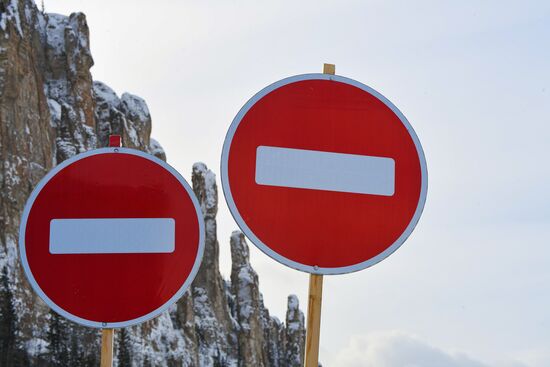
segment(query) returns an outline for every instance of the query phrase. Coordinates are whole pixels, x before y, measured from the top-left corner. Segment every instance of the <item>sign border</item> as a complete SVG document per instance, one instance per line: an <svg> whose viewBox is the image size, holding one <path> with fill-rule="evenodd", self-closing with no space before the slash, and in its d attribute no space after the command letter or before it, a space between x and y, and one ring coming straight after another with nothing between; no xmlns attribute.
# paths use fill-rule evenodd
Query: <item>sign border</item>
<svg viewBox="0 0 550 367"><path fill-rule="evenodd" d="M234 118L228 130L224 141L221 158L221 177L222 187L227 204L235 221L252 243L268 256L281 263L295 269L312 274L326 275L343 274L360 271L378 263L396 251L410 235L416 226L424 209L428 186L428 177L427 166L424 153L418 137L411 125L406 118L396 106L380 93L364 84L352 79L337 75L318 73L312 73L292 76L278 81L264 88L247 101ZM241 121L248 111L262 98L271 92L288 84L307 80L327 80L339 82L359 88L377 98L395 113L407 130L415 145L421 168L421 189L418 204L411 221L398 239L384 251L371 259L352 265L341 267L321 267L302 264L287 258L274 251L261 241L248 226L240 214L232 196L228 175L228 166L229 152L234 135Z"/></svg>
<svg viewBox="0 0 550 367"><path fill-rule="evenodd" d="M118 328L127 327L139 324L159 316L184 295L198 272L202 261L205 245L205 232L203 214L199 203L192 189L179 172L167 163L150 154L134 149L118 147L106 147L92 150L78 154L62 162L47 173L40 181L34 189L26 202L21 220L19 232L19 245L20 259L26 276L33 289L46 304L58 314L72 321L85 326L96 328ZM145 315L129 320L117 322L104 322L88 320L75 315L65 310L52 301L42 290L35 279L29 266L26 254L25 237L27 220L35 200L45 185L59 172L71 164L85 158L102 154L128 154L147 159L159 165L171 173L182 185L189 195L196 211L199 227L199 239L197 255L194 264L188 277L176 293L166 302L158 308Z"/></svg>

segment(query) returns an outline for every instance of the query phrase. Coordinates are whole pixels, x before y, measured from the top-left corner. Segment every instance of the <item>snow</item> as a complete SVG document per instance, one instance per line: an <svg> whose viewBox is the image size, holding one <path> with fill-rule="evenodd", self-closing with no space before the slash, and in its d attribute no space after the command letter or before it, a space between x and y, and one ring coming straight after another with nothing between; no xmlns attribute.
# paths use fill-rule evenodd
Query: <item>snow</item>
<svg viewBox="0 0 550 367"><path fill-rule="evenodd" d="M210 170L208 170L205 175L205 179L206 199L206 205L208 209L215 207L217 204L217 196L216 179L216 175Z"/></svg>
<svg viewBox="0 0 550 367"><path fill-rule="evenodd" d="M65 79L47 79L44 87L45 93L50 99L54 99L60 104L64 104L63 101L68 100L70 95L69 90L68 81Z"/></svg>
<svg viewBox="0 0 550 367"><path fill-rule="evenodd" d="M156 325L149 334L149 342L143 346L151 351L148 353L155 364L161 365L166 361L167 357L180 358L184 356L186 343L185 342L182 330L175 329L169 313L165 312L158 317L155 321ZM157 352L150 350L153 344L157 350Z"/></svg>
<svg viewBox="0 0 550 367"><path fill-rule="evenodd" d="M110 106L114 108L119 108L120 100L113 89L108 86L102 82L98 81L93 81L93 91L95 95Z"/></svg>
<svg viewBox="0 0 550 367"><path fill-rule="evenodd" d="M56 127L57 125L61 120L61 115L62 111L61 109L61 105L56 101L54 99L48 98L47 101L50 113L50 124L52 127Z"/></svg>
<svg viewBox="0 0 550 367"><path fill-rule="evenodd" d="M217 194L216 175L210 170L209 170L205 164L201 162L196 162L198 163L193 164L193 172L197 172L201 176L204 178L205 186L205 199L203 204L201 201L201 208L204 214L211 213L211 211L217 207L217 201L218 199Z"/></svg>
<svg viewBox="0 0 550 367"><path fill-rule="evenodd" d="M0 15L0 28L6 32L8 21L12 20L15 21L15 25L18 32L21 37L23 37L23 33L21 25L21 21L19 13L18 0L11 0L9 4L6 7L6 12ZM6 35L7 38L7 32Z"/></svg>
<svg viewBox="0 0 550 367"><path fill-rule="evenodd" d="M130 112L131 116L135 118L136 117L140 122L144 122L150 119L150 114L146 102L142 98L132 94L128 93L124 93L121 97L121 102L124 107L125 111Z"/></svg>
<svg viewBox="0 0 550 367"><path fill-rule="evenodd" d="M149 153L154 155L157 156L165 156L165 151L157 140L151 138L150 141L149 149Z"/></svg>
<svg viewBox="0 0 550 367"><path fill-rule="evenodd" d="M249 328L248 320L249 320L255 309L252 304L253 304L252 294L251 290L254 285L253 270L248 267L244 267L239 270L238 276L239 280L238 293L239 313L241 324L245 329Z"/></svg>
<svg viewBox="0 0 550 367"><path fill-rule="evenodd" d="M204 176L205 182L205 208L209 213L213 209L217 207L217 197L216 180L216 176L212 171L208 170Z"/></svg>
<svg viewBox="0 0 550 367"><path fill-rule="evenodd" d="M81 149L80 151L81 153L88 150L92 147L92 149L97 147L97 136L94 129L90 126L83 124L82 127L86 136L86 143L82 143Z"/></svg>
<svg viewBox="0 0 550 367"><path fill-rule="evenodd" d="M35 24L35 28L39 31L42 36L45 36L46 32L46 27L47 23L44 14L41 13L43 12L37 12L37 23Z"/></svg>
<svg viewBox="0 0 550 367"><path fill-rule="evenodd" d="M47 352L49 343L45 340L40 338L32 338L25 343L25 348L30 355L33 356L38 356L43 354Z"/></svg>
<svg viewBox="0 0 550 367"><path fill-rule="evenodd" d="M8 235L6 238L6 242L5 247L0 245L0 270L7 266L8 274L14 269L17 261L18 255L16 242L15 242L14 238ZM1 250L5 248L4 252Z"/></svg>
<svg viewBox="0 0 550 367"><path fill-rule="evenodd" d="M28 3L25 3L24 10L26 22L30 24L32 21L32 11L30 7L29 8Z"/></svg>
<svg viewBox="0 0 550 367"><path fill-rule="evenodd" d="M238 243L240 240L242 233L240 230L236 230L232 231L230 238L231 241L235 241L235 243Z"/></svg>
<svg viewBox="0 0 550 367"><path fill-rule="evenodd" d="M281 322L279 318L275 316L271 316L271 321L272 319L274 323L279 327L280 327L282 323Z"/></svg>
<svg viewBox="0 0 550 367"><path fill-rule="evenodd" d="M288 309L291 310L298 310L299 308L299 301L297 296L293 294L292 294L288 296Z"/></svg>
<svg viewBox="0 0 550 367"><path fill-rule="evenodd" d="M61 151L64 157L68 158L73 156L77 154L77 150L75 146L70 142L58 137L57 139L56 137L56 142L57 150Z"/></svg>
<svg viewBox="0 0 550 367"><path fill-rule="evenodd" d="M49 13L46 17L47 19L46 32L46 36L47 42L53 52L57 55L61 55L65 50L65 29L68 25L68 17L60 14Z"/></svg>
<svg viewBox="0 0 550 367"><path fill-rule="evenodd" d="M20 36L23 37L23 32L21 26L21 21L19 13L18 2L17 0L11 0L11 6L13 13L13 18L11 19L14 19L16 23L16 27Z"/></svg>
<svg viewBox="0 0 550 367"><path fill-rule="evenodd" d="M133 125L129 120L125 119L124 122L124 126L130 140L133 145L137 146L141 145L140 144L137 132Z"/></svg>
<svg viewBox="0 0 550 367"><path fill-rule="evenodd" d="M199 366L212 366L214 361L214 356L218 356L225 359L229 358L223 350L224 342L225 337L219 327L219 322L213 311L213 306L210 301L207 291L203 288L199 287L193 287L193 308L195 316L194 320L196 330L200 330L200 333L206 333L214 336L214 344L208 345L199 342ZM229 360L228 366L236 366L236 363Z"/></svg>
<svg viewBox="0 0 550 367"><path fill-rule="evenodd" d="M69 18L70 27L74 30L76 30L80 28L78 22L79 21L85 19L85 15L81 12L75 12L77 13L72 13L70 17ZM85 37L78 37L78 44L80 48L86 49L89 47L87 38Z"/></svg>
<svg viewBox="0 0 550 367"><path fill-rule="evenodd" d="M195 317L195 324L202 328L208 324L216 324L217 320L212 312L209 302L208 296L206 290L196 286L193 290L194 310L196 314L201 316Z"/></svg>
<svg viewBox="0 0 550 367"><path fill-rule="evenodd" d="M294 321L296 322L289 322L287 326L287 330L288 329L295 331L296 331L303 327L303 326L300 322Z"/></svg>
<svg viewBox="0 0 550 367"><path fill-rule="evenodd" d="M244 267L242 268L241 268L238 274L238 277L242 286L245 286L253 283L254 282L253 275L253 270L249 267Z"/></svg>
<svg viewBox="0 0 550 367"><path fill-rule="evenodd" d="M202 162L198 162L194 163L192 169L194 173L195 171L203 176L208 170L206 164Z"/></svg>
<svg viewBox="0 0 550 367"><path fill-rule="evenodd" d="M299 309L299 301L297 295L288 295L287 324L286 326L288 331L295 332L301 330L304 326L304 317L303 313Z"/></svg>
<svg viewBox="0 0 550 367"><path fill-rule="evenodd" d="M17 185L21 182L21 180L18 174L17 169L21 162L21 158L19 157L14 157L18 162L16 163L12 161L8 160L4 161L4 180L6 186L10 186L13 187Z"/></svg>

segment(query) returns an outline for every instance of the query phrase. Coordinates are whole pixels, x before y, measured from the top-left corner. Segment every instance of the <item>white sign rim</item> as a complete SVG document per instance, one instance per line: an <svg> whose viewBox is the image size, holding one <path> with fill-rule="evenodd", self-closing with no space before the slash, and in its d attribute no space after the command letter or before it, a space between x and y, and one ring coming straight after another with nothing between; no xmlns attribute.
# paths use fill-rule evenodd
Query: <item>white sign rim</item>
<svg viewBox="0 0 550 367"><path fill-rule="evenodd" d="M380 262L398 249L412 233L422 214L426 201L428 185L428 175L425 157L420 141L413 128L406 118L396 106L379 92L364 84L352 79L337 75L318 73L311 73L292 76L278 81L264 88L247 101L234 118L227 132L223 146L221 160L221 177L222 187L227 204L235 221L252 243L268 256L281 263L294 269L313 274L330 275L351 273L365 269ZM368 260L352 265L341 267L318 267L300 263L287 258L274 251L261 241L248 226L240 214L233 198L230 187L228 173L228 166L229 152L234 135L241 121L248 111L262 98L271 92L285 85L306 80L331 80L354 86L365 91L378 99L395 113L407 130L415 145L421 168L421 191L417 207L411 221L398 239L382 253Z"/></svg>
<svg viewBox="0 0 550 367"><path fill-rule="evenodd" d="M155 318L165 311L180 298L182 297L189 287L199 270L204 252L205 242L205 232L203 216L199 203L192 189L178 171L168 164L154 156L134 149L118 147L108 147L88 151L74 156L64 161L55 167L44 176L33 190L25 206L22 217L19 232L19 246L21 262L26 276L33 289L46 304L57 313L66 318L72 321L85 326L96 328L120 328L127 327L139 324ZM158 308L145 315L134 319L117 322L102 322L85 319L75 315L65 310L59 306L48 297L40 287L35 279L29 266L26 254L25 237L25 231L28 217L35 200L45 185L59 172L71 164L79 160L99 154L127 154L141 157L149 160L159 165L168 171L177 179L187 192L193 203L197 216L199 228L199 239L197 256L191 271L188 277L176 293L165 303Z"/></svg>

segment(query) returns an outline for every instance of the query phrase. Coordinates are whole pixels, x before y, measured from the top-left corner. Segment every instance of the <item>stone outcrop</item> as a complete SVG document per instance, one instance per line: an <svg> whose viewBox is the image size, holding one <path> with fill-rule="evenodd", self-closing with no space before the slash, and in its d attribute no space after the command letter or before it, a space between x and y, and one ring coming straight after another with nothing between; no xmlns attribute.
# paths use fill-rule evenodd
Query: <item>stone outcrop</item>
<svg viewBox="0 0 550 367"><path fill-rule="evenodd" d="M119 96L104 83L93 81L90 71L93 61L89 46L89 32L84 14L75 13L68 16L42 13L31 0L0 0L0 302L0 366L97 366L99 355L99 331L74 324L53 313L31 290L25 279L19 262L17 245L20 216L28 196L40 179L54 166L76 154L107 145L109 134L121 134L125 146L141 150L166 160L166 155L158 142L150 138L152 124L151 115L144 100L127 92ZM289 298L289 309L284 323L271 316L265 307L259 289L258 277L249 262L248 247L242 234L235 231L230 240L233 265L230 280L224 280L219 271L219 247L216 228L218 197L215 176L203 163L197 163L192 168L193 189L200 202L205 221L206 239L204 259L197 277L184 297L157 319L116 333L116 366L298 366L303 358L304 319L295 297Z"/></svg>
<svg viewBox="0 0 550 367"><path fill-rule="evenodd" d="M285 344L285 358L286 366L299 367L303 366L303 359L305 343L304 314L300 311L298 298L294 295L290 295L288 298L288 302L286 320L286 327L285 331L286 335Z"/></svg>
<svg viewBox="0 0 550 367"><path fill-rule="evenodd" d="M264 307L262 297L259 291L259 282L257 274L252 268L249 261L249 250L243 234L236 230L232 235L230 241L232 261L231 280L231 284L232 292L235 297L235 314L242 331L239 334L238 345L239 355L243 366L256 366L261 367L269 365L268 354L265 337L263 330L271 326L275 327L275 332L278 333L278 325L269 325L270 318L268 313L264 314Z"/></svg>

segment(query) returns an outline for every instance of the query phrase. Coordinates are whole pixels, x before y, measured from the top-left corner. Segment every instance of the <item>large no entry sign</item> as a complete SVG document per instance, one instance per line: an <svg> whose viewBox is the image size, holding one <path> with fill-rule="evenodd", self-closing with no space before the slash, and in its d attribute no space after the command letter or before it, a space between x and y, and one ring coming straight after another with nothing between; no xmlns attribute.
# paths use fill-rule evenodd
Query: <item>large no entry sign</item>
<svg viewBox="0 0 550 367"><path fill-rule="evenodd" d="M20 229L20 253L25 273L33 288L49 306L62 315L76 322L93 327L122 327L136 324L157 316L182 296L198 271L204 248L204 225L199 205L191 189L177 171L159 159L136 150L121 148L104 148L78 155L64 162L48 173L31 194L25 208Z"/></svg>
<svg viewBox="0 0 550 367"><path fill-rule="evenodd" d="M424 206L427 189L427 173L425 160L419 140L407 120L393 104L376 91L354 80L328 74L307 74L284 79L267 87L254 96L240 111L229 128L222 151L222 184L230 210L239 225L252 242L271 257L291 267L312 273L335 274L360 270L379 262L398 248L410 234L418 221Z"/></svg>

